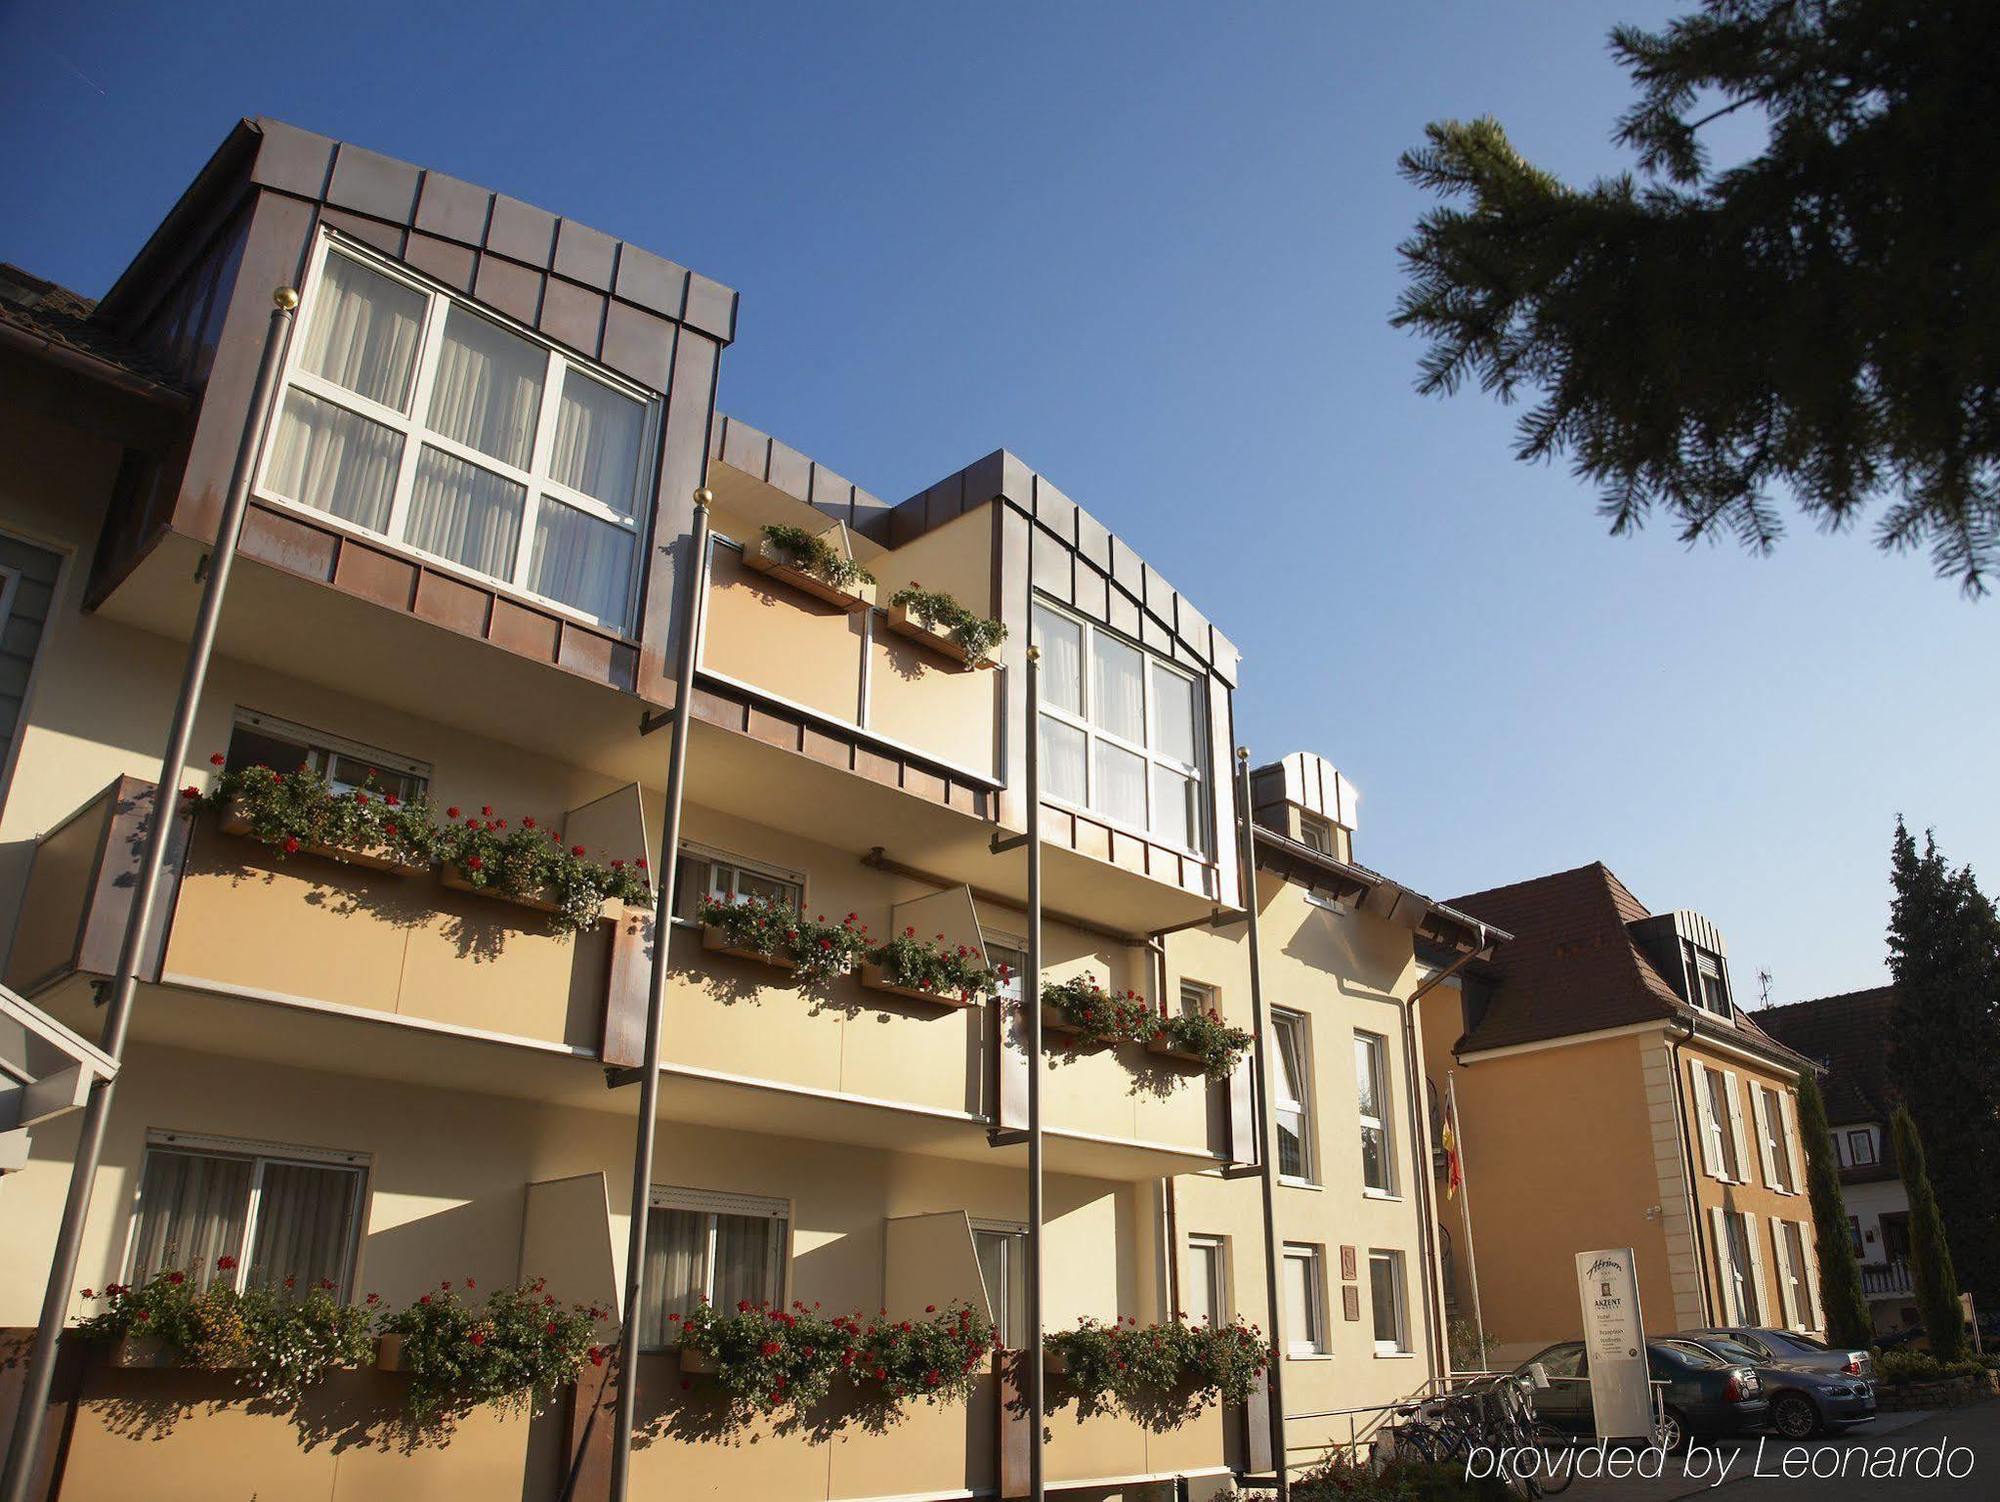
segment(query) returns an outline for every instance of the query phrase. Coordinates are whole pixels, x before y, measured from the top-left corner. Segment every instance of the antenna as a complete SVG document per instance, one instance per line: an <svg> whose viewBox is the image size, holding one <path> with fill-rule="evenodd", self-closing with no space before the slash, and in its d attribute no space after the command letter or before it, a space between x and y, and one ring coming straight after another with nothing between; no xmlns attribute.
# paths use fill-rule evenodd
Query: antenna
<svg viewBox="0 0 2000 1502"><path fill-rule="evenodd" d="M1767 969L1759 969L1756 974L1760 998L1760 1009L1769 1007L1771 1003L1772 973Z"/></svg>

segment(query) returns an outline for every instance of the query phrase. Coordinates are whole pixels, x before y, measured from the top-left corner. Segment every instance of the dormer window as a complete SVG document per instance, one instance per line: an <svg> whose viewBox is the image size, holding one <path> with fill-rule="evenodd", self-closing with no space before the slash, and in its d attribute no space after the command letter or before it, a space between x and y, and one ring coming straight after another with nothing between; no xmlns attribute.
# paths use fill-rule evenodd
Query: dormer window
<svg viewBox="0 0 2000 1502"><path fill-rule="evenodd" d="M1689 980L1691 989L1690 1000L1711 1013L1726 1020L1733 1016L1729 998L1725 963L1720 957L1691 944L1686 946Z"/></svg>
<svg viewBox="0 0 2000 1502"><path fill-rule="evenodd" d="M283 393L267 451L260 492L355 529L392 540L449 568L489 581L618 632L630 630L647 506L645 457L653 443L657 405L648 394L344 241L323 236L306 283Z"/></svg>
<svg viewBox="0 0 2000 1502"><path fill-rule="evenodd" d="M1331 857L1337 854L1332 826L1327 821L1310 815L1299 814L1300 841L1313 850Z"/></svg>

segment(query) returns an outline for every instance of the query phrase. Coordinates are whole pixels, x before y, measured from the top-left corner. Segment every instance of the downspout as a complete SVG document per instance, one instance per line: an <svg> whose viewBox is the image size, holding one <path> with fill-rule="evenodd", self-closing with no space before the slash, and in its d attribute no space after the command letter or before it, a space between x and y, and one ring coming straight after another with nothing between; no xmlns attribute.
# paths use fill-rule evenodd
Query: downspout
<svg viewBox="0 0 2000 1502"><path fill-rule="evenodd" d="M1031 1502L1043 1502L1046 1494L1044 1439L1046 1404L1044 1312L1044 1140L1042 1115L1043 1025L1041 1010L1042 926L1041 916L1042 884L1039 743L1040 647L1031 641L1026 653L1026 699L1028 707L1026 754L1027 959L1023 987L1028 1058L1028 1149L1029 1259L1026 1302L1029 1331L1028 1383L1031 1429L1029 1480Z"/></svg>
<svg viewBox="0 0 2000 1502"><path fill-rule="evenodd" d="M1706 1267L1706 1237L1694 1184L1694 1165L1699 1159L1691 1139L1686 1109L1682 1094L1684 1074L1679 1047L1695 1037L1695 1018L1690 1013L1681 1019L1685 1030L1678 1041L1668 1032L1667 1047L1674 1078L1672 1097L1680 1137L1683 1173L1682 1181L1695 1251L1697 1282L1700 1293L1702 1318L1705 1325L1714 1324L1714 1313Z"/></svg>
<svg viewBox="0 0 2000 1502"><path fill-rule="evenodd" d="M154 805L131 908L122 940L99 1047L114 1061L122 1061L146 940L151 930L167 851L169 825L178 816L176 787L188 759L196 715L215 648L225 596L249 502L252 475L266 435L277 382L299 298L294 288L277 288L266 338L204 584L154 796ZM115 1073L94 1081L85 1110L38 1327L33 1341L0 1493L9 1502L25 1502L39 1454L56 1353L75 1277L95 1179L100 1164L117 1077Z"/></svg>
<svg viewBox="0 0 2000 1502"><path fill-rule="evenodd" d="M644 1055L640 1076L628 1242L609 1491L611 1502L621 1502L628 1496L631 1449L636 1416L640 1322L663 1047L663 1026L685 783L697 657L709 571L709 530L712 493L705 486L694 493L690 562L677 661L677 684L663 818L660 872L657 876Z"/></svg>

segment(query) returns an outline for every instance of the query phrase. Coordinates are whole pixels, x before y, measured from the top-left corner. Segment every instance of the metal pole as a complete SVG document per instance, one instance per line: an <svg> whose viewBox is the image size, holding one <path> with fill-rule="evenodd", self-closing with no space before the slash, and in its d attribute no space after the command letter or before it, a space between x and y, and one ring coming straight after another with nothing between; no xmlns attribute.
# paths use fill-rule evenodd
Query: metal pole
<svg viewBox="0 0 2000 1502"><path fill-rule="evenodd" d="M694 492L694 520L690 539L692 564L683 603L674 710L653 927L644 1058L641 1069L622 1319L609 1495L612 1502L623 1502L628 1495L632 1439L636 1418L641 1305L663 1044L663 1018L676 879L694 679L709 571L709 533L712 492L705 487Z"/></svg>
<svg viewBox="0 0 2000 1502"><path fill-rule="evenodd" d="M1271 1357L1269 1376L1271 1441L1278 1502L1290 1502L1283 1391L1284 1343L1281 1330L1280 1257L1276 1227L1274 1178L1276 1169L1269 1096L1269 1035L1262 994L1255 842L1250 813L1248 748L1237 749L1237 769L1234 794L1247 925L1252 1028L1255 1039L1256 1074L1253 1107L1261 1161L1259 1177L1267 1295L1271 1324Z"/></svg>
<svg viewBox="0 0 2000 1502"><path fill-rule="evenodd" d="M132 907L123 936L99 1047L115 1061L121 1060L136 994L141 957L152 926L180 778L187 762L199 703L214 650L225 593L249 499L251 479L267 428L272 399L299 296L293 288L280 286L272 295L275 304L205 579L154 797L154 804ZM65 1319L116 1085L116 1076L95 1081L86 1104L70 1182L0 1491L6 1502L26 1502L40 1447L57 1346Z"/></svg>
<svg viewBox="0 0 2000 1502"><path fill-rule="evenodd" d="M1028 1051L1028 1176L1029 1262L1026 1294L1029 1347L1028 1386L1032 1425L1029 1474L1031 1502L1042 1502L1046 1495L1043 1438L1046 1407L1043 1308L1044 1245L1044 1146L1042 1112L1043 1034L1040 994L1042 957L1039 729L1040 647L1031 643L1027 651L1026 680L1027 722L1026 753L1027 957L1023 991Z"/></svg>
<svg viewBox="0 0 2000 1502"><path fill-rule="evenodd" d="M1424 1314L1431 1380L1448 1377L1451 1367L1448 1332L1439 1297L1439 1261L1435 1241L1438 1229L1432 1199L1434 1174L1425 1089L1427 1082L1418 1043L1420 997L1415 995L1402 1005L1407 1099L1415 1148L1411 1167L1420 1246L1424 1270L1422 1279Z"/></svg>
<svg viewBox="0 0 2000 1502"><path fill-rule="evenodd" d="M1466 1149L1455 1102L1455 1071L1447 1071L1447 1118L1456 1139L1460 1163L1460 1181L1459 1190L1466 1245L1467 1260L1480 1367L1482 1371L1488 1369L1488 1359L1476 1264L1476 1250L1472 1229Z"/></svg>

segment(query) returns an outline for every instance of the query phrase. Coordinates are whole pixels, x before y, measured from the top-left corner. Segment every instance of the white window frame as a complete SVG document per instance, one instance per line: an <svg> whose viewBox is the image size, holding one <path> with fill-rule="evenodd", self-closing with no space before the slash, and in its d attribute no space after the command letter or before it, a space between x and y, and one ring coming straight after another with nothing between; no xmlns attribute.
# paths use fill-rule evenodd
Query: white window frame
<svg viewBox="0 0 2000 1502"><path fill-rule="evenodd" d="M1305 1014L1275 1007L1270 1018L1270 1048L1282 1058L1281 1032L1289 1028L1297 1039L1298 1070L1303 1099L1291 1100L1279 1095L1280 1069L1273 1067L1270 1084L1273 1116L1296 1115L1302 1172L1295 1174L1279 1173L1281 1183L1316 1186L1318 1166L1315 1138L1315 1113L1313 1103L1313 1059L1310 1020Z"/></svg>
<svg viewBox="0 0 2000 1502"><path fill-rule="evenodd" d="M1714 1176L1726 1182L1743 1182L1740 1148L1734 1129L1736 1112L1732 1107L1735 1095L1730 1088L1732 1074L1711 1066L1702 1066L1702 1087L1705 1093L1702 1116L1714 1146L1715 1162Z"/></svg>
<svg viewBox="0 0 2000 1502"><path fill-rule="evenodd" d="M1184 978L1179 984L1178 995L1181 1012L1185 1015L1205 1016L1210 1009L1220 1012L1220 988L1211 983Z"/></svg>
<svg viewBox="0 0 2000 1502"><path fill-rule="evenodd" d="M1752 1081L1752 1089L1758 1092L1760 1114L1767 1129L1767 1149L1772 1172L1770 1186L1781 1194L1796 1195L1801 1192L1801 1187L1795 1180L1793 1171L1794 1157L1790 1123L1787 1113L1785 1095L1781 1090Z"/></svg>
<svg viewBox="0 0 2000 1502"><path fill-rule="evenodd" d="M403 438L386 530L379 532L280 494L268 481L278 444L267 441L254 486L259 499L314 520L314 524L378 542L385 541L443 571L621 636L634 636L651 514L649 457L658 452L662 403L657 395L560 346L502 313L416 273L407 266L335 230L321 228L301 290L298 333L291 339L282 379L275 391L269 418L274 435L288 392L294 389L398 433ZM542 350L546 357L540 406L527 469L522 469L427 427L426 419L449 310L454 304ZM417 341L407 412L384 405L303 368L306 322L312 315L328 256L337 252L423 295L427 301ZM503 580L405 541L409 500L422 447L426 445L525 488L524 503L511 573ZM565 377L572 370L642 405L644 411L630 517L592 496L565 486L547 471ZM539 508L544 494L626 533L631 539L625 618L614 622L530 589L527 583Z"/></svg>
<svg viewBox="0 0 2000 1502"><path fill-rule="evenodd" d="M1307 1293L1306 1302L1309 1328L1306 1332L1286 1331L1286 1354L1293 1359L1321 1357L1330 1355L1330 1346L1324 1247L1318 1244L1286 1242L1281 1249L1285 1262L1300 1261L1307 1267Z"/></svg>
<svg viewBox="0 0 2000 1502"><path fill-rule="evenodd" d="M1879 1161L1873 1128L1860 1128L1843 1131L1846 1166L1857 1167L1875 1166ZM1865 1148L1867 1156L1863 1157L1855 1151L1857 1142Z"/></svg>
<svg viewBox="0 0 2000 1502"><path fill-rule="evenodd" d="M1209 1286L1208 1291L1214 1326L1219 1328L1229 1323L1232 1316L1232 1306L1229 1294L1229 1238L1221 1234L1191 1233L1186 1238L1187 1257L1184 1264L1191 1279L1198 1265L1194 1252L1198 1250L1208 1254Z"/></svg>
<svg viewBox="0 0 2000 1502"><path fill-rule="evenodd" d="M1300 843L1317 852L1338 859L1334 830L1331 821L1315 815L1300 813L1298 817L1300 832Z"/></svg>
<svg viewBox="0 0 2000 1502"><path fill-rule="evenodd" d="M1079 712L1042 699L1038 712L1084 735L1085 796L1079 805L1049 795L1044 781L1043 802L1071 809L1152 842L1207 860L1212 845L1208 771L1207 688L1206 678L1140 644L1038 594L1032 602L1031 610L1044 610L1079 627ZM1153 675L1156 667L1190 683L1193 719L1190 728L1197 760L1189 764L1099 726L1090 718L1097 691L1094 640L1099 633L1140 654L1143 718L1148 742L1159 740ZM1137 827L1097 808L1099 747L1102 743L1133 754L1144 760L1145 822ZM1192 781L1195 805L1190 811L1189 843L1173 846L1155 828L1155 770L1156 766Z"/></svg>
<svg viewBox="0 0 2000 1502"><path fill-rule="evenodd" d="M1362 1160L1364 1165L1363 1192L1371 1198L1399 1199L1398 1157L1391 1116L1381 1114L1370 1116L1360 1111L1360 1072L1362 1051L1368 1052L1373 1088L1379 1109L1386 1110L1391 1099L1387 1037L1357 1028L1354 1033L1354 1056L1356 1067L1356 1097L1359 1126L1363 1129L1372 1128L1380 1132L1385 1185L1369 1185L1365 1179L1365 1153Z"/></svg>
<svg viewBox="0 0 2000 1502"><path fill-rule="evenodd" d="M1367 1254L1369 1277L1371 1330L1374 1355L1378 1357L1401 1357L1413 1354L1410 1339L1407 1286L1407 1264L1403 1253L1397 1249L1371 1248ZM1388 1342L1373 1334L1374 1300L1378 1262L1387 1264L1394 1304L1394 1338Z"/></svg>
<svg viewBox="0 0 2000 1502"><path fill-rule="evenodd" d="M240 727L299 744L316 770L336 792L350 787L331 776L331 757L342 754L364 760L420 782L419 792L428 793L434 771L432 764L239 705L234 712L231 730Z"/></svg>
<svg viewBox="0 0 2000 1502"><path fill-rule="evenodd" d="M807 879L804 873L748 858L717 848L683 840L675 861L692 860L702 863L707 868L699 892L691 894L690 912L702 901L711 898L737 900L733 882L728 892L718 892L716 875L718 870L748 875L797 888L797 911L804 913L807 909ZM682 898L677 888L676 906ZM675 921L695 921L676 917Z"/></svg>
<svg viewBox="0 0 2000 1502"><path fill-rule="evenodd" d="M1014 1257L1026 1256L1029 1231L1024 1223L990 1218L968 1217L969 1226L974 1238L975 1258L977 1262L977 1241L980 1234L1006 1238L1004 1260L1007 1264L999 1290L986 1289L989 1308L1001 1337L1011 1345L1013 1341L1008 1329L1013 1311L1010 1303L1001 1303L1010 1297L1008 1291L1012 1276L1011 1264ZM1021 1313L1024 1331L1026 1315L1025 1308Z"/></svg>
<svg viewBox="0 0 2000 1502"><path fill-rule="evenodd" d="M351 1300L357 1278L371 1178L372 1155L250 1139L241 1139L149 1128L135 1184L122 1266L127 1283L138 1282L139 1234L145 1212L144 1191L150 1158L154 1150L251 1162L253 1166L241 1242L232 1253L236 1263L227 1281L238 1292L245 1291L251 1270L250 1255L259 1229L264 1171L269 1164L345 1169L354 1175L348 1211L349 1226L337 1288L342 1301Z"/></svg>
<svg viewBox="0 0 2000 1502"><path fill-rule="evenodd" d="M770 1300L772 1306L783 1308L788 1296L793 1221L791 1201L785 1198L655 1184L649 1188L648 1207L707 1215L707 1240L704 1252L701 1296L713 1303L716 1265L717 1215L784 1221L784 1235L771 1238L766 1271L773 1290ZM643 1286L640 1301L642 1308L647 1303Z"/></svg>

